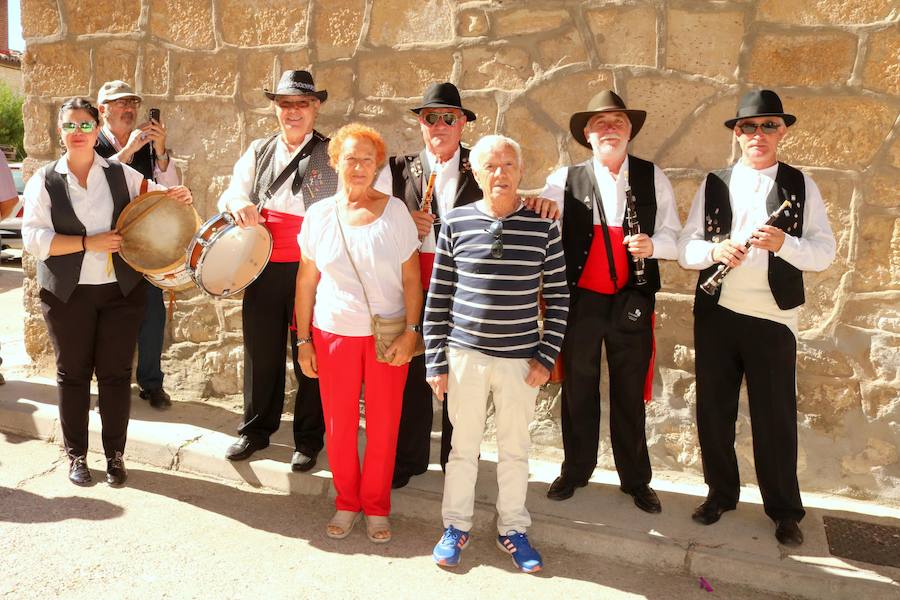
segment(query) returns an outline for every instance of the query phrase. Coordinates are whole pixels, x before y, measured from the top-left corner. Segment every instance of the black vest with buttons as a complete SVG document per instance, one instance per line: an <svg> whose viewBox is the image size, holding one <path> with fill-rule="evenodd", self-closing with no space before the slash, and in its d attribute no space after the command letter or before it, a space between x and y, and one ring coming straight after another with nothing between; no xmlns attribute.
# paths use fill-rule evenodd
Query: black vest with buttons
<svg viewBox="0 0 900 600"><path fill-rule="evenodd" d="M78 283L85 252L81 252L50 257L37 263L37 279L40 286L46 289L63 302L67 302ZM50 213L54 231L59 234L81 236L86 235L86 229L75 213L68 191L66 175L56 172L55 168L58 160L44 167L45 173L45 186L51 201ZM103 169L113 200L114 205L110 229L114 228L120 214L131 199L124 173L123 167L115 162L109 162L109 166ZM141 280L142 276L125 263L118 253L113 253L112 258L116 278L123 295L127 296Z"/></svg>
<svg viewBox="0 0 900 600"><path fill-rule="evenodd" d="M567 281L571 291L575 291L588 257L594 234L594 202L600 202L600 198L595 198L593 165L591 159L569 168L565 187L562 238L566 261ZM641 231L651 237L654 233L657 209L653 163L629 155L629 184L633 193ZM648 284L637 288L653 294L660 289L660 278L657 260L648 258L645 262L645 275ZM630 278L626 287L634 287L634 262L629 260ZM622 224L609 224L615 227Z"/></svg>
<svg viewBox="0 0 900 600"><path fill-rule="evenodd" d="M423 181L427 181L427 167L428 163L425 149L417 155L401 155L390 157L389 166L392 176L392 194L405 202L410 211L418 210L422 200L423 187ZM483 194L476 181L469 162L469 149L460 145L459 173L456 193L453 204L453 208L476 202L482 198ZM435 200L432 204L432 210L436 215L439 211L439 203Z"/></svg>
<svg viewBox="0 0 900 600"><path fill-rule="evenodd" d="M785 200L791 200L791 207L781 214L775 225L795 237L801 237L803 229L803 216L805 201L805 182L802 172L784 163L779 162L775 182L766 199L766 210L770 215ZM726 169L709 173L706 178L704 216L704 240L717 243L729 237L732 224L732 211L729 187L733 166ZM802 271L768 251L768 282L777 305L782 311L801 306L805 301ZM719 262L711 266L701 271L695 292L694 315L704 314L717 305L721 291L721 285L711 297L698 287L717 270Z"/></svg>

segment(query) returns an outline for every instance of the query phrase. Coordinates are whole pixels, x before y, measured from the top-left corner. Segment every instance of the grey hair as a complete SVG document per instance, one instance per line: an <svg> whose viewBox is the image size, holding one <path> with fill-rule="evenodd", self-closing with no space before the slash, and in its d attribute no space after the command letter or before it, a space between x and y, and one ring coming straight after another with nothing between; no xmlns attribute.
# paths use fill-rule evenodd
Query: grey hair
<svg viewBox="0 0 900 600"><path fill-rule="evenodd" d="M507 147L512 149L516 155L520 170L524 164L521 147L516 141L511 138L500 135L493 134L481 137L470 150L469 160L473 171L480 171L484 165L484 158L494 150L501 147Z"/></svg>

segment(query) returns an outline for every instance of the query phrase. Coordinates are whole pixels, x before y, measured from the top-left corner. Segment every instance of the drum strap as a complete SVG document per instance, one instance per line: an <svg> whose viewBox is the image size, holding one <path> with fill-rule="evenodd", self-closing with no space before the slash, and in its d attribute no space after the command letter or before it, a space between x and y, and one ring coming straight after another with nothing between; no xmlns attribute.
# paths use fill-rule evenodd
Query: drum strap
<svg viewBox="0 0 900 600"><path fill-rule="evenodd" d="M314 133L309 142L298 152L264 193L264 196L257 208L261 211L267 201L271 199L284 184L293 172L294 174L294 179L292 183L292 193L297 194L300 190L309 162L309 158L319 141L318 136Z"/></svg>

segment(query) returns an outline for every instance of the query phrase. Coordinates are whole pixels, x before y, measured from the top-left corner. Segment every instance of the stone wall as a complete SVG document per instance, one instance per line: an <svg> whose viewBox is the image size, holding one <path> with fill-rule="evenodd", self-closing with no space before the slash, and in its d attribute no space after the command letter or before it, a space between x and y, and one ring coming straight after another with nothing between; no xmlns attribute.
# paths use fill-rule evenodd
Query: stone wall
<svg viewBox="0 0 900 600"><path fill-rule="evenodd" d="M800 475L803 488L900 503L900 358L900 236L898 115L900 83L898 12L893 0L629 0L623 1L275 0L94 0L88 10L77 0L29 0L24 3L26 144L29 170L58 155L53 116L61 98L74 94L94 96L103 80L118 78L132 81L149 106L159 106L170 131L170 145L202 215L209 216L237 158L250 141L275 127L261 90L285 68L310 68L330 96L319 119L325 133L354 118L382 130L393 153L416 150L422 143L408 109L431 80L451 80L464 90L465 103L480 116L465 132L468 143L489 132L502 132L524 142L527 173L523 187L536 191L552 167L582 160L587 154L567 133L568 118L601 89L614 87L630 106L649 110L649 118L632 151L663 166L674 184L682 220L704 173L736 159L736 148L721 121L733 115L739 96L751 86L775 86L799 121L783 144L783 159L808 171L822 187L838 246L836 263L825 272L806 276L808 301L802 312L799 351ZM695 276L670 263L663 266L664 288L659 297L655 398L649 406L648 438L655 468L700 472L695 425L691 302ZM180 398L240 403L241 365L240 300L213 302L194 293L179 298L164 359L170 386ZM544 394L534 428L535 440L546 449L559 448L558 396ZM32 283L28 282L27 346L35 358L49 352ZM745 479L753 478L748 416L742 405L737 446ZM605 442L600 464L613 464Z"/></svg>

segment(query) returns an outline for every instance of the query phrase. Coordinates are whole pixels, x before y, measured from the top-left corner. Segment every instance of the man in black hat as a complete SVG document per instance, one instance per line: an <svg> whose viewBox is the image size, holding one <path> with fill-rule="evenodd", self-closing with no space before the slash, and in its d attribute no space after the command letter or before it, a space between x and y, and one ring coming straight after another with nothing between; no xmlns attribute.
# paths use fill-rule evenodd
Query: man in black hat
<svg viewBox="0 0 900 600"><path fill-rule="evenodd" d="M576 142L593 150L592 158L580 164L559 169L549 176L541 196L557 201L562 214L562 234L571 299L568 327L563 345L562 428L565 457L559 477L550 486L546 495L553 500L568 500L578 488L586 485L596 465L599 441L601 346L606 345L609 380L611 444L622 491L632 496L637 507L649 513L661 512L660 500L650 486L651 470L645 435L645 400L649 400L654 348L653 308L660 281L657 259L676 259L676 242L680 227L670 181L656 165L628 154L627 145L641 129L647 112L630 109L611 89L597 94L590 102L587 111L576 113L570 118L570 130ZM633 194L641 233L628 236L624 228L627 194ZM643 274L635 263L635 257L643 260Z"/></svg>
<svg viewBox="0 0 900 600"><path fill-rule="evenodd" d="M693 520L706 525L715 523L724 512L735 509L741 488L734 445L739 393L742 380L746 375L756 471L766 513L776 524L776 537L781 544L798 545L804 540L798 524L804 515L797 478L796 377L796 342L799 308L804 302L802 271L822 271L833 262L835 243L820 192L813 180L798 170L777 160L777 147L797 118L784 112L780 98L771 90L752 90L743 96L735 118L725 121L725 126L733 131L741 150L741 160L725 170L709 173L697 193L679 241L679 263L685 268L701 270L695 295L694 323L698 431L706 483L710 486L707 498L693 513ZM734 269L711 294L699 288L723 265ZM791 204L772 225L764 225L772 212L786 199Z"/></svg>
<svg viewBox="0 0 900 600"><path fill-rule="evenodd" d="M476 121L476 114L462 106L459 90L450 82L431 84L425 91L421 105L410 110L417 115L425 146L418 154L392 156L374 186L384 193L391 194L405 201L418 228L421 241L420 260L423 290L428 291L441 216L453 208L477 201L482 195L469 164L469 150L461 145L462 130L466 123ZM404 487L412 476L426 472L429 463L430 435L433 415L431 387L425 382L425 364L424 355L411 359L405 390L392 486L396 489ZM449 456L452 427L446 412L446 398L444 402L440 464L443 469ZM433 196L428 206L423 206L424 194L433 175Z"/></svg>
<svg viewBox="0 0 900 600"><path fill-rule="evenodd" d="M280 131L253 142L236 164L230 184L219 200L219 210L231 212L240 226L249 227L262 222L273 236L273 252L269 263L243 294L242 317L244 340L244 417L239 429L240 438L226 450L226 459L243 460L269 444L269 437L279 428L284 401L285 379L285 345L294 314L295 282L300 259L297 237L306 211L311 204L335 194L338 184L337 175L329 164L327 150L329 139L313 129L321 105L327 98L327 90L316 90L312 75L306 71L285 71L274 91L264 90L265 96L272 100ZM324 424L318 380L306 377L299 368L296 329L290 329L290 335L294 372L299 386L295 399L293 430L295 449L291 462L292 471L306 471L312 469L323 446Z"/></svg>
<svg viewBox="0 0 900 600"><path fill-rule="evenodd" d="M103 123L97 141L96 152L104 158L113 158L132 167L148 179L168 187L177 186L179 182L178 174L166 144L167 129L161 121L149 118L140 124L138 114L142 104L142 97L134 92L130 85L120 80L106 81L100 88L98 94L98 109ZM136 379L140 390L138 395L153 407L162 410L172 405L170 398L163 386L164 376L161 367L161 354L163 349L166 314L162 290L154 285L147 285L147 303L138 338Z"/></svg>

